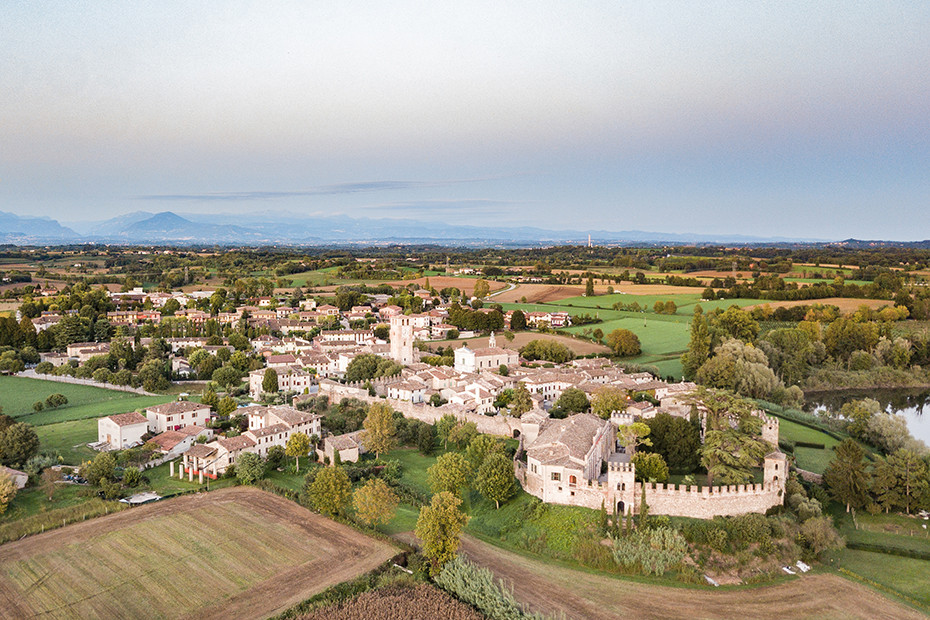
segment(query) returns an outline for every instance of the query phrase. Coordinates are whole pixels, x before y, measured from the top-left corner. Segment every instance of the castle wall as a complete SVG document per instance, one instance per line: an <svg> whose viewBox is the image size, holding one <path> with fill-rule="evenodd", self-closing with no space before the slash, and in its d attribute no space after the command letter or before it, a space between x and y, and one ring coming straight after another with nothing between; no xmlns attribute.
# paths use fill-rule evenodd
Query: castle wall
<svg viewBox="0 0 930 620"><path fill-rule="evenodd" d="M707 487L698 488L694 486L655 484L646 484L646 499L650 514L657 514L708 519L718 516L731 516L751 512L763 513L773 506L783 504L783 491L780 485L773 483L762 484L738 485ZM636 483L635 488L636 511L639 511L643 484Z"/></svg>

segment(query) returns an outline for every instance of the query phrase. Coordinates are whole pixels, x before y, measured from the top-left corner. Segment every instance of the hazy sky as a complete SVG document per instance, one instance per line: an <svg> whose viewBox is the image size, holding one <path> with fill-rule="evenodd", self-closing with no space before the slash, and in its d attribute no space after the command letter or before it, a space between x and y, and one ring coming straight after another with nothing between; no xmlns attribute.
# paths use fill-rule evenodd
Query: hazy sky
<svg viewBox="0 0 930 620"><path fill-rule="evenodd" d="M842 238L930 239L930 6L929 2L656 2L594 1L392 2L33 2L5 2L0 31L0 210L72 220L101 219L136 210L191 213L281 211L376 217L416 217L464 223Z"/></svg>

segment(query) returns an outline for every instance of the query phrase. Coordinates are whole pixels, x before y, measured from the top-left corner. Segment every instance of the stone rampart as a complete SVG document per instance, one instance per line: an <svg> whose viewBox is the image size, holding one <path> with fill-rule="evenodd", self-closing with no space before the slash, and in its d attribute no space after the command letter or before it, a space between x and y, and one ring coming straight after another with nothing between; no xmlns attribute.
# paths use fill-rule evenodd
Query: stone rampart
<svg viewBox="0 0 930 620"><path fill-rule="evenodd" d="M646 500L651 514L657 514L708 519L718 516L731 516L752 512L763 513L773 506L782 504L783 491L778 483L701 487L681 485L645 484ZM638 482L635 486L636 511L639 512L643 485Z"/></svg>
<svg viewBox="0 0 930 620"><path fill-rule="evenodd" d="M406 417L420 420L429 424L434 424L443 416L449 414L464 422L474 422L480 433L509 437L513 437L513 431L521 429L519 418L498 415L488 416L468 411L458 405L450 404L434 407L424 403L415 403L369 395L368 390L354 385L346 385L331 381L320 381L319 390L320 395L327 395L333 402L343 398L356 398L368 403L386 402Z"/></svg>

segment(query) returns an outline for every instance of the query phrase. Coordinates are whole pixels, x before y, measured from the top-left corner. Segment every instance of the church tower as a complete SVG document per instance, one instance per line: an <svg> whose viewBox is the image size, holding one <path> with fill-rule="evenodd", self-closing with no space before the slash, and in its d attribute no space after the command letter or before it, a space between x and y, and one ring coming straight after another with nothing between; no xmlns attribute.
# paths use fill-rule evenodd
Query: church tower
<svg viewBox="0 0 930 620"><path fill-rule="evenodd" d="M488 345L489 348L496 348L497 344L496 343L496 337L494 332L492 331L489 338Z"/></svg>

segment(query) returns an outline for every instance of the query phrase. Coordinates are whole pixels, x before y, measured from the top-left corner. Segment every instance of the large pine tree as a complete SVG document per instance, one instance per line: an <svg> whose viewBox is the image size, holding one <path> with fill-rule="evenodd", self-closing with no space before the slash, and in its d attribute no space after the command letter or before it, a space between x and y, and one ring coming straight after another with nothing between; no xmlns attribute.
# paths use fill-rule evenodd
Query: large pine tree
<svg viewBox="0 0 930 620"><path fill-rule="evenodd" d="M824 473L824 480L833 498L837 501L846 505L846 511L864 507L868 501L869 476L866 468L865 455L864 451L855 440L848 438L835 448L834 455Z"/></svg>

